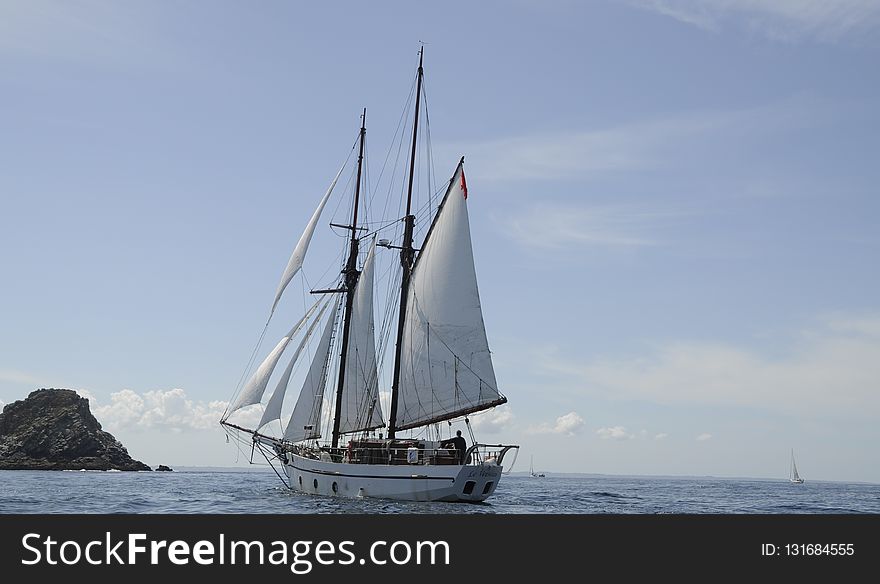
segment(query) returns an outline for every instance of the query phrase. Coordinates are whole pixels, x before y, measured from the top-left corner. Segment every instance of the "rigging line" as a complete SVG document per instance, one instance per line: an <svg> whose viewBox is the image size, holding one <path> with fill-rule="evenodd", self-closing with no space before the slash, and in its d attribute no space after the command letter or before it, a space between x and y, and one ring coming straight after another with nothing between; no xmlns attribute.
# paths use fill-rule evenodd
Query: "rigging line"
<svg viewBox="0 0 880 584"><path fill-rule="evenodd" d="M328 273L332 270L334 265L338 265L341 264L341 260L344 255L347 251L345 246L343 246L334 258L330 261L322 274L317 278L316 282L321 282ZM309 290L314 288L307 280L306 283ZM305 297L308 297L308 292L304 291ZM326 287L328 288L332 287L329 283Z"/></svg>
<svg viewBox="0 0 880 584"><path fill-rule="evenodd" d="M342 169L346 167L351 159L352 155L355 150L357 146L359 137L359 133L358 133L349 151L349 152L342 165ZM336 211L340 205L342 197L337 197L337 203L333 213L331 216L335 215ZM304 266L301 270L304 280L307 286L311 287L308 280L305 276ZM348 184L350 183L350 178L348 182L343 189L343 190L347 189Z"/></svg>
<svg viewBox="0 0 880 584"><path fill-rule="evenodd" d="M427 328L434 331L436 337L455 359L466 368L482 383L492 390L499 393L499 395L503 395L497 388L487 382L478 374L457 354L449 346L443 338L431 324L430 322L426 322ZM415 296L414 298L418 303L418 300ZM477 403L470 401L469 399L469 403Z"/></svg>
<svg viewBox="0 0 880 584"><path fill-rule="evenodd" d="M312 410L309 416L308 421L316 427L311 434L317 433L320 437L321 430L320 425L320 420L323 404L324 394L326 390L328 368L331 366L330 362L336 343L337 338L335 334L336 330L339 307L340 303L337 301L335 310L328 317L333 319L334 323L332 327L331 337L329 349L322 368L320 381L318 386L312 390L316 392L313 398ZM320 389L321 400L315 399Z"/></svg>
<svg viewBox="0 0 880 584"><path fill-rule="evenodd" d="M266 454L264 445L262 443L258 443L254 442L258 445L260 452L266 460L269 465L278 477L287 488L291 488L289 484L284 479ZM274 457L280 461L280 458L276 455Z"/></svg>
<svg viewBox="0 0 880 584"><path fill-rule="evenodd" d="M252 352L248 362L240 377L232 396L228 402L221 417L221 421L227 419L233 412L229 412L229 408L235 400L243 387L245 377L250 370L254 362L258 351L263 341L269 325L269 322L267 321Z"/></svg>
<svg viewBox="0 0 880 584"><path fill-rule="evenodd" d="M397 126L391 140L383 165L376 183L376 190L378 190L396 140L398 144L398 150L397 154L389 182L389 189L382 212L383 217L387 216L388 204L391 199L390 193L392 193L394 177L396 173L397 164L399 160L402 146L408 125L408 118L407 114L414 95L417 84L417 74L413 79L408 96L405 101Z"/></svg>
<svg viewBox="0 0 880 584"><path fill-rule="evenodd" d="M342 299L337 300L337 311L334 317L335 321L333 328L330 351L328 353L328 364L325 365L327 372L322 390L321 411L326 413L326 424L322 428L333 428L333 413L335 401L335 390L332 385L328 396L326 390L327 384L327 380L337 378L338 374L338 369L341 359L337 360L334 357L335 351L339 348L337 344L338 338L341 333L339 330L340 321L343 304Z"/></svg>
<svg viewBox="0 0 880 584"><path fill-rule="evenodd" d="M350 173L347 181L343 188L344 192L349 190L352 184L356 179L356 168L353 168L352 172ZM339 197L335 208L331 216L331 223L336 222L340 205L342 204L343 199L350 199L347 197ZM346 209L346 219L351 216L351 213L353 202L349 201L349 205ZM331 224L331 231L338 236L341 236L336 231L334 227ZM341 237L347 238L349 234L343 234Z"/></svg>
<svg viewBox="0 0 880 584"><path fill-rule="evenodd" d="M432 184L434 184L436 179L436 174L434 166L432 143L430 124L426 83L423 78L422 91L424 110L425 141L427 148L427 158L426 162L427 176L428 198L429 206L433 208L433 195Z"/></svg>

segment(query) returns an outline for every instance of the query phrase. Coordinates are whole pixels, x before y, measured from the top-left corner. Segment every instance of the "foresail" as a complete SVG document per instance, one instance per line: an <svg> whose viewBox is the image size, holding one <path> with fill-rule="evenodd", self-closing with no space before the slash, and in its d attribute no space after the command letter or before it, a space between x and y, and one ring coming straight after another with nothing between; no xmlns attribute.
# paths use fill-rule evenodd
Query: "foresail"
<svg viewBox="0 0 880 584"><path fill-rule="evenodd" d="M483 320L474 264L466 200L467 196L463 168L459 164L414 267L410 284L402 344L397 429L406 429L480 411L507 401L498 391Z"/></svg>
<svg viewBox="0 0 880 584"><path fill-rule="evenodd" d="M277 289L270 314L270 318L276 308L285 289L294 276L301 268L309 245L317 223L328 200L342 172L344 165L334 178L329 187L312 216L296 246L290 258Z"/></svg>
<svg viewBox="0 0 880 584"><path fill-rule="evenodd" d="M378 398L378 381L375 342L373 301L375 240L369 251L356 286L351 314L344 383L340 416L340 433L348 433L377 428L384 425L381 409Z"/></svg>
<svg viewBox="0 0 880 584"><path fill-rule="evenodd" d="M321 320L329 304L325 303L321 308L318 314L310 324L299 345L290 360L264 410L262 418L256 428L258 430L269 422L280 418L284 398L292 372L303 350L317 325Z"/></svg>
<svg viewBox="0 0 880 584"><path fill-rule="evenodd" d="M269 379L286 347L289 343L292 337L296 335L306 321L318 306L319 299L279 342L257 369L251 377L229 411L230 415L234 412L244 407L255 404L261 401Z"/></svg>
<svg viewBox="0 0 880 584"><path fill-rule="evenodd" d="M331 345L338 306L338 301L331 311L299 396L284 433L284 439L295 442L320 437L320 419L323 402L323 396L328 370Z"/></svg>

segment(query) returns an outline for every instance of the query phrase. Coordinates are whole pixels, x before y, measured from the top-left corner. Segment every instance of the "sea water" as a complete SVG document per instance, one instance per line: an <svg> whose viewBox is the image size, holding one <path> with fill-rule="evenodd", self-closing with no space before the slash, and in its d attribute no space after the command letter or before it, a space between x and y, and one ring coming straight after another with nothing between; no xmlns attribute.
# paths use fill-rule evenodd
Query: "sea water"
<svg viewBox="0 0 880 584"><path fill-rule="evenodd" d="M416 503L371 499L344 499L302 494L289 490L272 471L254 471L188 469L165 472L0 471L0 513L371 513L377 513L634 514L757 514L880 513L880 484L809 481L797 486L786 479L772 480L688 477L552 476L537 478L513 474L502 478L494 495L484 503Z"/></svg>

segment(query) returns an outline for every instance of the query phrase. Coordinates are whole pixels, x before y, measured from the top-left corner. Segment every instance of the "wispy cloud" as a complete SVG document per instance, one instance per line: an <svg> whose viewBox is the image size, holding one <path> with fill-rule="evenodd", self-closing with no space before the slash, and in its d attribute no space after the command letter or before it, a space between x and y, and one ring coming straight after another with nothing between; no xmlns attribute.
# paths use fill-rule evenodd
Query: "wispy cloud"
<svg viewBox="0 0 880 584"><path fill-rule="evenodd" d="M172 53L157 31L160 21L150 3L120 3L86 0L74 3L61 0L29 0L25 2L0 2L0 52L22 57L32 57L70 62L107 65L160 64L164 67L174 66L182 55Z"/></svg>
<svg viewBox="0 0 880 584"><path fill-rule="evenodd" d="M573 436L581 432L586 424L584 420L577 412L572 411L557 418L554 424L543 424L529 428L528 432L535 434L552 434Z"/></svg>
<svg viewBox="0 0 880 584"><path fill-rule="evenodd" d="M874 0L626 0L629 4L653 11L705 30L717 32L729 25L757 33L772 39L792 42L807 39L813 39L826 42L836 42L848 39L859 39L880 28L880 4Z"/></svg>
<svg viewBox="0 0 880 584"><path fill-rule="evenodd" d="M830 109L829 104L813 99L794 97L765 105L735 110L710 110L675 113L654 119L629 121L605 128L587 128L553 132L531 132L516 136L466 144L438 145L437 151L466 152L473 176L482 180L558 180L591 178L613 172L635 172L657 170L678 163L693 164L693 158L716 144L728 144L733 140L744 138L754 139L787 129L813 126Z"/></svg>
<svg viewBox="0 0 880 584"><path fill-rule="evenodd" d="M701 433L696 437L696 441L707 441L711 439L712 438L712 434L708 433Z"/></svg>
<svg viewBox="0 0 880 584"><path fill-rule="evenodd" d="M35 390L39 386L44 384L45 380L40 376L32 373L9 369L0 369L0 382L2 382L33 386Z"/></svg>
<svg viewBox="0 0 880 584"><path fill-rule="evenodd" d="M595 206L558 202L545 202L516 208L509 214L499 218L505 234L525 247L543 249L558 249L571 246L582 247L641 247L661 244L656 232L660 227L685 214L672 211L661 211L635 205L613 205Z"/></svg>
<svg viewBox="0 0 880 584"><path fill-rule="evenodd" d="M657 441L663 440L667 438L669 434L665 433L659 433L654 436L654 440Z"/></svg>
<svg viewBox="0 0 880 584"><path fill-rule="evenodd" d="M862 419L880 417L880 394L877 390L877 381L880 377L880 315L852 315L848 317L838 316L834 320L794 333L788 347L779 347L779 353L771 357L742 346L716 342L679 341L666 343L641 357L600 359L586 362L582 359L562 359L551 354L538 354L537 361L545 373L558 375L560 384L577 387L585 393L623 399L638 399L655 403L721 406L735 406L790 415L839 416Z"/></svg>
<svg viewBox="0 0 880 584"><path fill-rule="evenodd" d="M616 426L612 427L606 427L600 428L595 432L601 439L608 440L626 440L633 439L635 436L627 431L625 427L621 426Z"/></svg>

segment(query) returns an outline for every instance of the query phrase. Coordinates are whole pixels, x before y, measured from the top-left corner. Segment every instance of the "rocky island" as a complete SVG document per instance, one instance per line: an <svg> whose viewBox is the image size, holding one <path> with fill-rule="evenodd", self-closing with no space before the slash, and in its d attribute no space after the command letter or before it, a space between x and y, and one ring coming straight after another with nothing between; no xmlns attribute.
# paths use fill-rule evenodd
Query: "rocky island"
<svg viewBox="0 0 880 584"><path fill-rule="evenodd" d="M130 457L125 447L113 436L104 430L90 411L88 400L70 389L40 389L32 392L26 399L7 404L0 415L0 470L100 470L151 471L151 467Z"/></svg>

